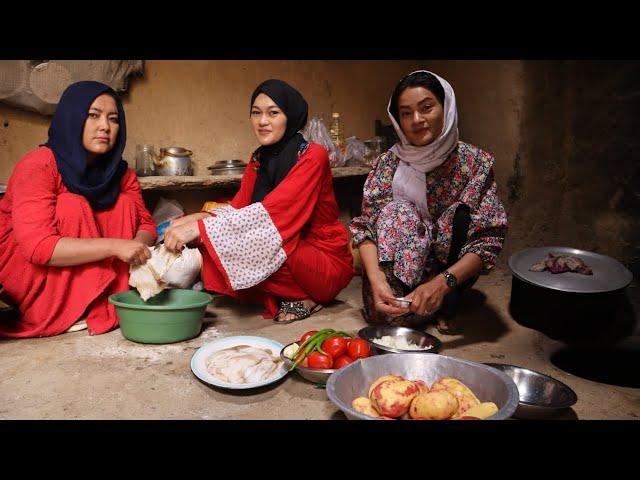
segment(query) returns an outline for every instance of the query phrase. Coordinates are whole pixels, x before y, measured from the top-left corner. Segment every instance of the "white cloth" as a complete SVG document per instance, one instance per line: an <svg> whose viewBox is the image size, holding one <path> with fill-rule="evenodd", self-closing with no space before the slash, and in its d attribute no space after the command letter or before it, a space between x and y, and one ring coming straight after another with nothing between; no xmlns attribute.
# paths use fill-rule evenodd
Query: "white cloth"
<svg viewBox="0 0 640 480"><path fill-rule="evenodd" d="M459 139L456 101L454 91L448 82L434 73L423 70L410 73L425 72L434 75L442 85L445 93L444 106L443 104L444 116L443 129L440 135L430 144L423 146L417 146L410 144L390 110L391 104L391 98L387 110L391 122L400 140L390 150L396 154L400 161L393 178L392 187L394 200L406 200L415 204L425 220L430 218L427 202L426 174L442 164L456 147Z"/></svg>
<svg viewBox="0 0 640 480"><path fill-rule="evenodd" d="M215 210L215 216L205 218L203 222L209 241L215 250L228 277L233 290L246 289L258 284L270 276L280 268L287 258L282 246L283 242L281 236L262 203L257 202L240 209L224 207Z"/></svg>

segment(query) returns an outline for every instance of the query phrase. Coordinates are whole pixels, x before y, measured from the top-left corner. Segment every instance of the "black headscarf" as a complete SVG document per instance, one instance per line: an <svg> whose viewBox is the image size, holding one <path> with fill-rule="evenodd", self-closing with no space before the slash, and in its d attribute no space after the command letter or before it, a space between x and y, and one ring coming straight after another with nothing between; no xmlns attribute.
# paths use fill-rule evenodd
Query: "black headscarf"
<svg viewBox="0 0 640 480"><path fill-rule="evenodd" d="M59 172L65 185L71 192L84 196L95 210L103 210L109 208L116 202L120 188L120 181L128 167L122 156L126 141L126 127L124 111L121 100L112 88L102 83L93 81L81 81L71 85L63 92L48 131L48 141L45 145L53 151ZM119 131L113 149L97 158L94 166L90 167L87 163L87 154L82 141L85 123L91 105L98 96L107 92L114 97L119 115Z"/></svg>
<svg viewBox="0 0 640 480"><path fill-rule="evenodd" d="M260 164L252 196L252 203L259 202L281 182L298 160L298 152L300 147L305 141L304 137L298 132L304 128L307 122L308 112L308 104L299 92L285 82L277 79L270 79L259 85L252 94L250 108L259 94L263 93L273 100L284 113L287 119L286 129L282 139L273 145L261 146L256 150L255 155L259 158Z"/></svg>

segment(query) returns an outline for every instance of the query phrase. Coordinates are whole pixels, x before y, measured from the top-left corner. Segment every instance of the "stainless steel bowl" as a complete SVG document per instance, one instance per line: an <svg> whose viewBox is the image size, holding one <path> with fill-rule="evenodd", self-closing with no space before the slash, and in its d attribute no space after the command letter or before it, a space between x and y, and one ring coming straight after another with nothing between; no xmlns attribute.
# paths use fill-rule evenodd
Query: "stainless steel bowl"
<svg viewBox="0 0 640 480"><path fill-rule="evenodd" d="M420 331L405 327L383 326L370 326L362 329L357 333L359 337L368 341L372 349L381 354L390 353L437 353L441 347L442 344L440 340L434 336ZM403 338L410 342L419 346L428 348L421 350L408 350L393 348L375 343L373 340L383 336L390 336L396 338Z"/></svg>
<svg viewBox="0 0 640 480"><path fill-rule="evenodd" d="M514 417L525 419L544 418L556 415L577 402L577 395L570 387L553 377L531 370L513 365L492 363L484 364L499 370L514 380L519 392L519 402Z"/></svg>
<svg viewBox="0 0 640 480"><path fill-rule="evenodd" d="M350 364L331 375L326 385L327 396L350 419L374 420L373 418L356 411L351 405L353 400L360 396L367 396L369 386L379 377L390 374L398 374L410 380L423 380L430 386L439 378L449 376L459 380L469 387L481 402L494 402L500 409L488 419L495 420L509 418L516 410L518 403L518 390L513 380L503 372L485 365L444 355L416 353L394 354L396 353L369 357Z"/></svg>
<svg viewBox="0 0 640 480"><path fill-rule="evenodd" d="M338 370L336 369L317 369L305 367L299 365L294 369L305 379L314 383L324 385L332 374ZM291 345L298 342L292 342L283 348L280 353L280 357L284 362L286 368L289 369L293 365L293 361L284 355L284 351Z"/></svg>

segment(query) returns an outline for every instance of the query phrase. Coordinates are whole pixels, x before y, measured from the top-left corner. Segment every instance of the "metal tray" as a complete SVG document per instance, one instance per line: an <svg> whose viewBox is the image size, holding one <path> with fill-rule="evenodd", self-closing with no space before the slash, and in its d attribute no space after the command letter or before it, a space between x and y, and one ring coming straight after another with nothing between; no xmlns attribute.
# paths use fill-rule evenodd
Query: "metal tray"
<svg viewBox="0 0 640 480"><path fill-rule="evenodd" d="M576 293L604 293L624 288L633 280L633 275L626 267L616 260L610 257L596 253L568 247L549 246L525 249L514 254L509 258L508 265L514 276L533 285L560 291ZM528 270L532 265L546 259L549 253L576 256L580 258L593 269L593 275L586 275L570 272L555 274L548 271L536 272Z"/></svg>

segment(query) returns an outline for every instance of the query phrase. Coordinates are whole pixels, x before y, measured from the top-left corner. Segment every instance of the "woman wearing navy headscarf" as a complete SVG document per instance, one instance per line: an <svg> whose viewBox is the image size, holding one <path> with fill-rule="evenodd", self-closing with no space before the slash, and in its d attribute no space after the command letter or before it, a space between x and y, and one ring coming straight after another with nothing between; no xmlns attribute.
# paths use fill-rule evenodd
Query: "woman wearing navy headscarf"
<svg viewBox="0 0 640 480"><path fill-rule="evenodd" d="M6 194L0 202L0 282L4 287L3 300L18 307L22 315L18 320L0 322L0 336L16 338L50 336L87 326L90 334L104 333L118 326L114 307L107 302L108 295L128 289L129 265L143 264L150 256L149 246L156 241L156 227L144 204L136 175L122 158L126 140L125 115L120 98L109 86L92 80L73 83L64 91L50 126L48 142L28 153L18 162L8 182Z"/></svg>

